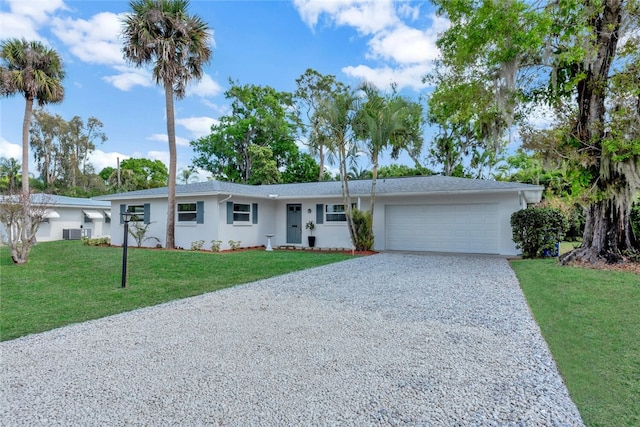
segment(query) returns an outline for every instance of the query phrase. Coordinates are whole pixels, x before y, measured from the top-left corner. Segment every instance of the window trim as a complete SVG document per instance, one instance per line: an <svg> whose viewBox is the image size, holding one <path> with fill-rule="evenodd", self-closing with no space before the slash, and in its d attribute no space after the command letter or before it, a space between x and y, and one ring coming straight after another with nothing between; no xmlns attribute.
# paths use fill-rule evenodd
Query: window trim
<svg viewBox="0 0 640 427"><path fill-rule="evenodd" d="M124 219L122 213L128 212L137 214L131 217L131 221L142 221L146 224L150 224L150 203L146 203L142 204L120 204L120 224L124 224ZM142 209L131 210L131 208L139 208L142 207Z"/></svg>
<svg viewBox="0 0 640 427"><path fill-rule="evenodd" d="M176 211L177 223L186 224L197 223L198 215L198 206L197 202L182 202L176 204ZM194 209L185 211L180 211L180 205L193 205ZM180 219L180 215L189 215L189 218L192 214L192 219L184 220Z"/></svg>
<svg viewBox="0 0 640 427"><path fill-rule="evenodd" d="M233 202L233 224L252 224L252 211L253 211L251 203L239 203ZM237 210L235 206L241 206L239 205L246 206L248 210L244 211L245 210ZM246 217L246 219L237 219L241 214L243 218Z"/></svg>
<svg viewBox="0 0 640 427"><path fill-rule="evenodd" d="M344 203L335 203L333 204L324 204L324 212L323 219L324 217L324 222L329 224L332 223L343 223L347 221L346 216L346 212ZM338 211L334 211L330 212L328 211L329 207L342 207L342 212ZM330 215L333 216L340 216L345 219L330 219ZM352 203L352 209L357 209L357 203Z"/></svg>

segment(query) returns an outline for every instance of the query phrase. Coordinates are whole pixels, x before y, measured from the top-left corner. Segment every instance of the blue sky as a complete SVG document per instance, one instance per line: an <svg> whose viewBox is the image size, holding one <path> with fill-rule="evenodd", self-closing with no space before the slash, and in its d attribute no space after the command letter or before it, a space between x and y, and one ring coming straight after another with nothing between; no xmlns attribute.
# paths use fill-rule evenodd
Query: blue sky
<svg viewBox="0 0 640 427"><path fill-rule="evenodd" d="M268 85L282 91L295 91L295 80L308 68L336 76L340 81L355 86L366 80L385 90L394 81L403 94L418 99L427 89L420 80L430 71L438 53L435 43L438 33L446 29L447 21L435 16L433 6L426 2L379 0L299 0L287 1L211 0L191 0L189 11L202 17L213 30L213 60L205 68L205 78L190 87L185 98L176 102L176 133L178 141L178 169L190 165L193 154L188 142L208 134L211 125L229 110L224 94L230 77L244 84ZM58 51L62 57L67 76L64 81L65 99L61 104L46 106L47 110L68 120L77 115L85 121L92 116L102 121L108 140L97 146L90 159L97 172L107 166L116 167L116 158L141 157L161 160L168 165L168 151L163 90L154 83L148 70L132 68L122 59L120 33L122 16L130 10L128 0L0 0L0 39L19 37L40 41ZM16 96L0 100L0 156L21 159L21 128L24 111L24 97ZM413 166L409 159L402 162Z"/></svg>

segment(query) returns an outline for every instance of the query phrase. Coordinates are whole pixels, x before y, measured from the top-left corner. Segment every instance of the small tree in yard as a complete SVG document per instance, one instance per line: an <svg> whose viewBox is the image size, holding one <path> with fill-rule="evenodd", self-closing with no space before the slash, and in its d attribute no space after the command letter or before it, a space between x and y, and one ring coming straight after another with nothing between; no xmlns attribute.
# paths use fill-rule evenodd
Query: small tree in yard
<svg viewBox="0 0 640 427"><path fill-rule="evenodd" d="M518 211L512 214L511 219L511 224L513 232L513 238L517 248L522 249L523 255L529 258L535 258L541 256L544 250L554 253L557 243L561 241L564 237L569 225L566 217L559 209L534 207Z"/></svg>
<svg viewBox="0 0 640 427"><path fill-rule="evenodd" d="M28 258L31 247L35 242L35 237L41 222L44 220L48 206L48 198L42 197L38 204L32 203L30 194L25 194L21 191L16 194L4 196L0 199L0 222L4 226L6 234L6 243L10 249L12 261L17 264L25 264L28 260Z"/></svg>
<svg viewBox="0 0 640 427"><path fill-rule="evenodd" d="M133 221L133 219L130 223L129 233L134 239L138 248L142 247L143 243L148 240L155 240L157 245L161 242L157 237L151 236L147 236L148 230L151 224L152 223L143 223L140 221Z"/></svg>

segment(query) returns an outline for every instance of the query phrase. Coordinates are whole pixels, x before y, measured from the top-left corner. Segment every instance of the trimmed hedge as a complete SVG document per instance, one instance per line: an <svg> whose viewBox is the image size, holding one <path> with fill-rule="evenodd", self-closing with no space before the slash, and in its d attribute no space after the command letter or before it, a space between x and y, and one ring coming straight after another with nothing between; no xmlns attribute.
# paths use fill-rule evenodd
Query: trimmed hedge
<svg viewBox="0 0 640 427"><path fill-rule="evenodd" d="M546 208L532 207L512 213L511 222L513 238L517 248L522 249L523 256L529 258L535 258L542 257L544 252L549 253L556 253L556 244L562 241L569 226L568 218L558 209L552 208Z"/></svg>

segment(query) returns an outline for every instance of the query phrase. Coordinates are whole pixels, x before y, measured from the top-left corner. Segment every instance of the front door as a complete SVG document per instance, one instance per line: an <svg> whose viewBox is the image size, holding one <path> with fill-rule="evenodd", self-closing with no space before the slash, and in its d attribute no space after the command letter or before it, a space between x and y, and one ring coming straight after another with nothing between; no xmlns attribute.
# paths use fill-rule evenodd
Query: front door
<svg viewBox="0 0 640 427"><path fill-rule="evenodd" d="M287 244L300 244L302 241L302 217L301 204L287 204Z"/></svg>

